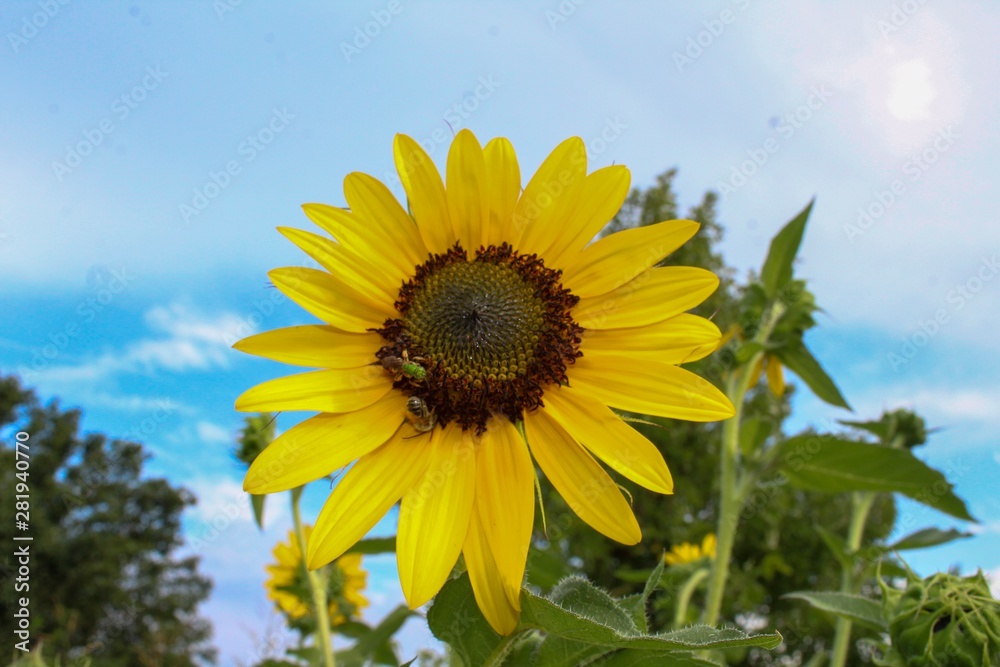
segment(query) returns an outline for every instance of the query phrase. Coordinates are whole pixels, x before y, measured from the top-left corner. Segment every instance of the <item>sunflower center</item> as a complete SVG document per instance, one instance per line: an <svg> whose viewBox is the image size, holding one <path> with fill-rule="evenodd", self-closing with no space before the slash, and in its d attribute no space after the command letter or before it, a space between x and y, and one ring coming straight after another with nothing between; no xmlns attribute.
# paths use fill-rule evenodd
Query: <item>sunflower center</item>
<svg viewBox="0 0 1000 667"><path fill-rule="evenodd" d="M540 406L544 386L566 381L566 367L578 358L581 329L568 312L579 300L560 285L560 272L549 269L534 255L520 255L507 244L480 248L472 260L459 244L444 254L431 256L402 287L395 305L401 317L387 320L379 332L388 343L376 355L395 376L395 387L410 396L411 411L423 419L421 431L456 420L465 428L475 425L478 433L484 431L490 415L502 415L513 421L521 419L524 411Z"/></svg>

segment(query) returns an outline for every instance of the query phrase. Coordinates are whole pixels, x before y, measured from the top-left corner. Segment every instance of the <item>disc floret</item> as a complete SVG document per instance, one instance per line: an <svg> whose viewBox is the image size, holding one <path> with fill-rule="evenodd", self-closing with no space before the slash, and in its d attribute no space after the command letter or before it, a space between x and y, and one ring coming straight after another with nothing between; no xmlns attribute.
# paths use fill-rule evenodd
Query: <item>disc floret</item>
<svg viewBox="0 0 1000 667"><path fill-rule="evenodd" d="M566 383L566 370L578 356L582 329L571 317L570 311L580 300L560 283L561 272L547 268L537 255L521 255L507 243L479 248L472 260L459 243L446 253L432 255L401 288L395 306L401 316L387 320L377 332L388 342L376 355L385 368L395 365L397 359L420 360L417 375L406 372L404 363L393 387L422 400L441 426L455 420L465 429L475 426L478 433L485 431L491 415L502 416L517 422L525 412L541 406L545 386Z"/></svg>

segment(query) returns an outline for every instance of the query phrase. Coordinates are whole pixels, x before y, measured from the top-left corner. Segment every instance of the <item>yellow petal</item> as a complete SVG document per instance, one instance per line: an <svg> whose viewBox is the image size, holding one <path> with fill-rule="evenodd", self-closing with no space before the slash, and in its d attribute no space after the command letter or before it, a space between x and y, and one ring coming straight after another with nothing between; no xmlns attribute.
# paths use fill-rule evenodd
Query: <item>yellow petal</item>
<svg viewBox="0 0 1000 667"><path fill-rule="evenodd" d="M303 205L303 209L309 219L327 232L342 245L369 262L380 267L385 279L389 284L398 285L412 277L414 265L400 266L398 262L387 262L386 258L398 242L388 237L382 228L348 211L323 204L312 203Z"/></svg>
<svg viewBox="0 0 1000 667"><path fill-rule="evenodd" d="M631 356L656 359L666 363L681 364L699 360L718 349L721 334L717 326L708 319L684 313L663 321L645 326L623 329L600 329L586 330L583 334L581 348L585 355L626 353Z"/></svg>
<svg viewBox="0 0 1000 667"><path fill-rule="evenodd" d="M780 397L784 395L785 389L785 382L782 364L775 356L767 356L766 372L768 384L771 391L775 396Z"/></svg>
<svg viewBox="0 0 1000 667"><path fill-rule="evenodd" d="M690 267L664 267L648 269L617 289L599 296L581 299L572 312L574 319L586 329L601 329L639 327L669 319L703 302L718 287L719 279L714 273L703 269ZM609 265L609 271L614 271L614 267Z"/></svg>
<svg viewBox="0 0 1000 667"><path fill-rule="evenodd" d="M570 387L557 387L546 390L544 412L557 421L568 434L608 465L627 478L651 490L666 494L673 493L672 477L661 453L650 441L623 421L601 402Z"/></svg>
<svg viewBox="0 0 1000 667"><path fill-rule="evenodd" d="M315 260L332 275L353 288L374 303L390 304L394 302L401 284L391 282L378 266L343 246L325 237L302 230L288 227L278 227L278 231Z"/></svg>
<svg viewBox="0 0 1000 667"><path fill-rule="evenodd" d="M556 268L562 268L577 260L577 256L584 248L617 213L627 197L630 185L630 171L622 165L614 165L600 169L585 177L573 223L566 228L555 246L546 253L546 262Z"/></svg>
<svg viewBox="0 0 1000 667"><path fill-rule="evenodd" d="M340 369L315 371L277 378L252 387L236 399L236 410L245 412L299 410L339 413L355 411L370 406L391 390L392 380L381 367L367 366L359 369Z"/></svg>
<svg viewBox="0 0 1000 667"><path fill-rule="evenodd" d="M425 261L427 252L416 225L387 187L375 177L358 172L346 175L344 182L344 193L352 212L372 227L372 236L381 242L381 246L372 259L378 258L382 263L394 266L404 273L412 274L415 266Z"/></svg>
<svg viewBox="0 0 1000 667"><path fill-rule="evenodd" d="M480 521L512 604L520 611L520 591L526 563L534 518L534 468L526 445L514 425L506 418L494 418L490 422L488 431L481 436L477 461L477 482L476 495Z"/></svg>
<svg viewBox="0 0 1000 667"><path fill-rule="evenodd" d="M353 412L334 414L320 414L298 424L282 434L263 450L250 466L243 484L244 491L256 494L276 493L294 488L332 473L367 454L387 441L403 423L406 407L406 397L398 392L391 392L371 405Z"/></svg>
<svg viewBox="0 0 1000 667"><path fill-rule="evenodd" d="M326 368L357 368L375 363L375 353L385 341L377 334L369 332L363 333L352 333L340 331L332 327L320 325L303 325L277 329L250 336L236 342L233 346L236 350L289 364Z"/></svg>
<svg viewBox="0 0 1000 667"><path fill-rule="evenodd" d="M620 231L600 239L575 256L564 268L563 284L581 298L597 296L611 291L627 283L647 269L653 266L686 242L697 232L700 224L687 220L675 220L637 228Z"/></svg>
<svg viewBox="0 0 1000 667"><path fill-rule="evenodd" d="M430 157L417 142L408 136L397 133L394 143L394 158L396 167L407 195L409 207L417 223L419 232L429 253L439 254L445 252L456 242L451 233L451 225L445 188L439 173Z"/></svg>
<svg viewBox="0 0 1000 667"><path fill-rule="evenodd" d="M463 129L454 138L447 158L447 179L446 192L453 235L471 255L481 244L483 228L489 223L489 204L485 162L481 146L471 131Z"/></svg>
<svg viewBox="0 0 1000 667"><path fill-rule="evenodd" d="M307 550L308 569L316 569L336 559L365 535L403 495L416 485L426 469L431 437L403 438L404 429L400 429L388 442L360 459L345 475L328 498L317 519Z"/></svg>
<svg viewBox="0 0 1000 667"><path fill-rule="evenodd" d="M453 423L444 429L436 429L432 432L427 469L422 479L403 496L400 508L397 542L397 563L403 593L411 610L421 606L434 596L448 578L465 543L476 494L476 457L471 435Z"/></svg>
<svg viewBox="0 0 1000 667"><path fill-rule="evenodd" d="M703 554L710 558L714 559L716 555L716 551L717 541L714 533L707 533L703 539L701 549Z"/></svg>
<svg viewBox="0 0 1000 667"><path fill-rule="evenodd" d="M548 479L573 511L596 530L610 538L628 545L639 543L641 537L641 531L630 507L616 484L587 451L574 440L544 409L525 414L525 427L531 452Z"/></svg>
<svg viewBox="0 0 1000 667"><path fill-rule="evenodd" d="M385 319L399 315L391 304L374 302L343 282L323 271L300 267L285 267L271 270L267 275L278 289L305 310L322 320L344 331L362 333L369 329L381 327Z"/></svg>
<svg viewBox="0 0 1000 667"><path fill-rule="evenodd" d="M726 419L734 415L733 406L727 397L711 383L697 375L674 365L654 360L623 355L617 356L608 354L591 358L584 355L568 370L569 385L613 407L637 413L702 422Z"/></svg>
<svg viewBox="0 0 1000 667"><path fill-rule="evenodd" d="M489 202L489 225L485 228L482 243L487 244L500 244L511 239L511 225L512 215L521 191L520 171L515 151L509 140L501 137L489 141L484 148L484 154Z"/></svg>
<svg viewBox="0 0 1000 667"><path fill-rule="evenodd" d="M520 612L512 605L499 569L495 561L478 516L478 510L474 510L470 520L469 528L463 552L475 599L489 624L499 634L508 636L517 626Z"/></svg>
<svg viewBox="0 0 1000 667"><path fill-rule="evenodd" d="M559 224L577 202L576 195L586 173L586 152L583 140L578 137L572 137L559 144L545 160L525 187L517 203L512 217L511 242L522 254L536 253L541 254L554 243L558 235L564 233L564 228Z"/></svg>

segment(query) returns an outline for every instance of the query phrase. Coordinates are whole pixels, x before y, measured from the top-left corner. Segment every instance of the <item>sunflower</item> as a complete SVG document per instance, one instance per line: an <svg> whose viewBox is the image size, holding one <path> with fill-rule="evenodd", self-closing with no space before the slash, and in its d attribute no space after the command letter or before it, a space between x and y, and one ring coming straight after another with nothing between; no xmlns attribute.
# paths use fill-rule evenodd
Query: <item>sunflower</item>
<svg viewBox="0 0 1000 667"><path fill-rule="evenodd" d="M309 615L311 599L305 577L302 554L294 531L289 531L288 542L278 542L272 552L276 562L265 567L270 575L265 584L270 599L294 622ZM367 584L367 572L361 568L361 554L346 554L338 558L329 568L327 593L331 626L340 625L369 604L362 592ZM305 526L303 531L307 541L312 530L312 526Z"/></svg>
<svg viewBox="0 0 1000 667"><path fill-rule="evenodd" d="M656 493L672 493L672 478L659 450L609 408L670 418L709 422L730 417L734 407L716 387L677 364L702 358L716 349L721 333L711 321L685 313L715 291L719 278L705 269L655 266L696 233L698 223L681 219L622 231L590 243L623 204L631 183L628 169L617 164L588 173L584 141L575 136L557 146L522 190L518 161L509 140L497 137L482 147L471 131L456 134L446 160L446 185L427 153L411 137L396 135L393 155L409 204L405 209L379 180L361 173L348 174L343 184L348 208L307 203L304 213L330 237L290 228L278 230L313 258L320 268L278 268L268 274L276 288L326 324L277 329L238 341L236 349L283 362L321 369L264 382L239 396L235 406L242 411L306 410L320 412L281 435L253 462L243 486L258 495L294 488L356 462L336 486L319 515L306 556L314 569L340 556L400 501L396 559L403 594L413 609L435 596L462 553L478 604L495 631L508 635L519 622L520 594L534 518L535 463L578 516L601 533L624 544L638 544L642 534L627 499L599 461Z"/></svg>
<svg viewBox="0 0 1000 667"><path fill-rule="evenodd" d="M714 533L710 533L705 535L700 546L686 542L672 547L671 551L664 555L664 561L667 565L676 566L695 562L705 558L714 560L716 553L716 537Z"/></svg>

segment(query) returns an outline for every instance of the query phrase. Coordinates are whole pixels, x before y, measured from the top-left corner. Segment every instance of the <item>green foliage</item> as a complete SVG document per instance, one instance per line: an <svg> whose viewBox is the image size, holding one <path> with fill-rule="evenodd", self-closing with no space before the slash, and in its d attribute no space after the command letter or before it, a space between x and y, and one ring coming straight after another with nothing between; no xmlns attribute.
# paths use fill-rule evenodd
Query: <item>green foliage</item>
<svg viewBox="0 0 1000 667"><path fill-rule="evenodd" d="M851 421L843 421L839 423L873 434L882 442L891 447L911 449L926 443L928 434L932 432L927 430L925 420L920 416L909 410L901 408L884 413L879 420L863 422Z"/></svg>
<svg viewBox="0 0 1000 667"><path fill-rule="evenodd" d="M969 513L963 500L954 494L953 487L940 472L928 466L904 449L896 449L842 439L829 435L805 435L789 439L776 448L774 458L791 483L803 489L828 493L839 493L855 491L899 492L919 502L966 521L976 521Z"/></svg>
<svg viewBox="0 0 1000 667"><path fill-rule="evenodd" d="M794 218L781 229L771 242L768 254L763 265L760 278L761 284L769 297L775 297L790 282L793 272L793 266L814 201L811 202Z"/></svg>
<svg viewBox="0 0 1000 667"><path fill-rule="evenodd" d="M974 533L959 531L953 528L945 531L935 528L926 528L915 532L900 539L888 546L888 550L903 550L920 549L944 544L955 540L971 537Z"/></svg>
<svg viewBox="0 0 1000 667"><path fill-rule="evenodd" d="M542 485L548 521L547 540L538 542L529 559L528 580L548 591L563 573L581 573L619 598L640 594L650 571L650 561L681 542L700 543L705 534L715 531L719 507L719 448L721 423L706 424L642 417L657 425L634 424L664 455L676 483L673 496L659 496L612 474L633 496L633 509L643 531L643 550L619 545L596 533L576 517L557 494ZM731 664L772 665L789 656L810 656L832 640L833 631L823 613L781 596L798 590L837 587L840 577L840 564L813 528L820 524L839 534L846 532L851 500L843 496L818 496L786 484L766 482L751 491L742 515L723 607L722 618L758 617L783 634L785 641L777 650L748 649L740 655L728 655ZM672 188L675 170L660 175L651 188L633 191L621 212L609 226L608 232L683 217L702 223L697 235L665 260L665 264L703 267L720 275L721 286L695 313L712 318L723 332L735 325L750 336L760 326L769 297L761 290L736 286L733 273L717 251L723 228L716 222L716 195L709 193L685 215L681 214ZM774 397L766 388L752 390L745 406L740 449L748 462L755 462L784 437L783 428L794 386L782 397ZM815 302L803 283L791 278L779 292L787 309L777 324L775 350L787 342L799 340L814 323ZM730 373L765 348L737 339L711 356L684 366L721 386ZM649 610L653 627L666 627L673 622L676 597L687 581L687 574L671 570L664 573L661 593L652 599ZM870 541L886 538L896 518L893 497L884 494L875 501L866 537ZM691 599L692 608L700 607L704 592L703 584Z"/></svg>
<svg viewBox="0 0 1000 667"><path fill-rule="evenodd" d="M802 341L797 341L779 350L776 354L779 360L790 370L801 378L817 397L834 406L850 409L849 405L833 381Z"/></svg>
<svg viewBox="0 0 1000 667"><path fill-rule="evenodd" d="M245 424L238 437L235 455L238 460L249 467L261 452L274 440L276 431L276 414L268 413L262 413L245 417ZM263 523L266 495L249 495L256 525L263 531Z"/></svg>
<svg viewBox="0 0 1000 667"><path fill-rule="evenodd" d="M837 592L798 592L789 594L786 597L804 600L817 609L830 612L880 631L887 630L888 626L882 616L880 604L862 596Z"/></svg>
<svg viewBox="0 0 1000 667"><path fill-rule="evenodd" d="M553 667L570 667L581 664L635 664L623 660L658 659L648 664L677 665L711 665L694 657L692 652L708 649L751 647L774 648L782 640L776 633L752 636L734 628L718 629L703 626L694 626L663 633L650 633L634 620L636 600L618 600L581 577L570 577L562 581L545 598L523 590L521 600L522 611L520 624L513 634L507 637L498 636L488 625L475 602L467 573L448 582L436 598L428 614L428 622L436 637L448 643L465 665ZM650 595L658 588L659 568L644 589Z"/></svg>
<svg viewBox="0 0 1000 667"><path fill-rule="evenodd" d="M835 593L802 592L789 595L837 616L870 626L888 634L889 643L879 640L870 641L882 655L875 662L890 667L989 667L1000 663L1000 603L993 599L987 583L981 572L967 578L939 572L923 580L908 572L905 589L895 589L879 579L882 595L881 602L858 596Z"/></svg>
<svg viewBox="0 0 1000 667"><path fill-rule="evenodd" d="M55 401L44 407L13 377L0 378L0 428L9 433L24 431L30 435L30 521L32 638L44 642L43 660L65 664L89 656L93 667L143 666L186 667L214 658L214 650L207 644L211 627L196 615L197 605L208 596L211 582L197 572L197 557L177 558L173 553L182 544L180 519L182 511L196 502L187 490L173 487L164 479L142 478L142 469L147 456L139 443L111 440L100 434L79 435L80 411L63 411ZM0 483L5 511L14 508L15 470L13 449L0 446ZM13 600L6 593L0 601L4 637L12 637ZM14 516L0 522L0 542L13 545ZM4 574L15 571L11 548L1 557Z"/></svg>
<svg viewBox="0 0 1000 667"><path fill-rule="evenodd" d="M341 667L361 667L372 664L397 666L399 663L396 654L392 637L409 618L416 615L404 605L400 605L388 614L375 627L370 627L362 623L355 623L355 628L364 628L361 632L355 633L356 642L349 648L336 653L337 664Z"/></svg>

